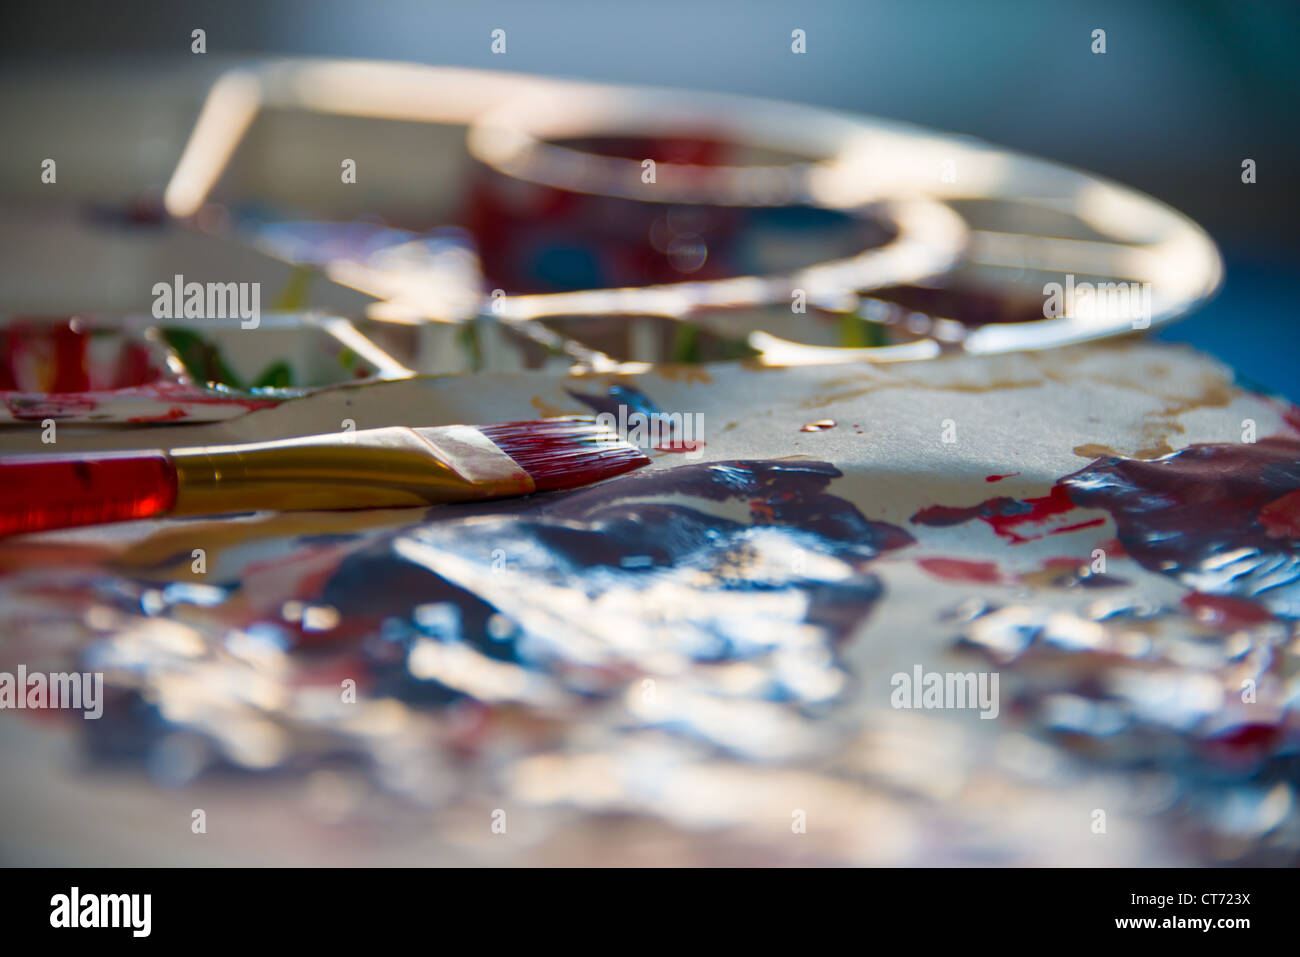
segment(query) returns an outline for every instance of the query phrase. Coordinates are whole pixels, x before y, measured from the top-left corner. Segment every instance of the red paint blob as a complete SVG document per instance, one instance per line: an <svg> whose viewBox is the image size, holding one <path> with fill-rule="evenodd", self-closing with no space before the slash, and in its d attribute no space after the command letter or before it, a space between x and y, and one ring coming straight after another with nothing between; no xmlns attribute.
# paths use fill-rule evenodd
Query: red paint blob
<svg viewBox="0 0 1300 957"><path fill-rule="evenodd" d="M955 525L974 519L980 519L989 525L997 535L1007 538L1012 544L1021 544L1041 537L1052 530L1030 531L1033 526L1040 526L1053 517L1065 514L1077 508L1063 485L1056 485L1047 496L1020 500L1007 497L992 498L971 507L931 506L916 513L911 519L914 523L940 527ZM1094 523L1080 523L1080 527Z"/></svg>
<svg viewBox="0 0 1300 957"><path fill-rule="evenodd" d="M1247 599L1194 592L1185 596L1181 602L1199 621L1229 630L1233 630L1263 623L1273 620L1273 615L1265 608Z"/></svg>
<svg viewBox="0 0 1300 957"><path fill-rule="evenodd" d="M166 413L162 414L129 417L128 422L135 423L154 423L176 421L187 417L188 413L185 409L179 406L171 406Z"/></svg>
<svg viewBox="0 0 1300 957"><path fill-rule="evenodd" d="M49 391L53 393L71 393L88 391L91 387L86 365L87 342L89 337L69 324L58 326L53 332L56 354L55 376Z"/></svg>
<svg viewBox="0 0 1300 957"><path fill-rule="evenodd" d="M1127 553L1122 544L1118 538L1112 538L1100 542L1097 547L1105 552L1108 557L1117 558L1127 557Z"/></svg>
<svg viewBox="0 0 1300 957"><path fill-rule="evenodd" d="M692 452L704 447L707 443L701 440L688 440L684 441L674 441L654 446L655 450L670 453L683 453Z"/></svg>
<svg viewBox="0 0 1300 957"><path fill-rule="evenodd" d="M1278 401L1284 421L1291 430L1300 436L1300 407L1289 402Z"/></svg>
<svg viewBox="0 0 1300 957"><path fill-rule="evenodd" d="M1243 724L1228 731L1206 739L1202 744L1202 749L1209 758L1221 764L1238 768L1251 766L1267 758L1274 749L1285 740L1283 729L1277 726L1259 723Z"/></svg>
<svg viewBox="0 0 1300 957"><path fill-rule="evenodd" d="M973 583L993 584L1002 583L1002 576L996 564L992 562L973 561L953 558L929 558L918 560L917 564L924 570L938 578L950 581Z"/></svg>
<svg viewBox="0 0 1300 957"><path fill-rule="evenodd" d="M1062 527L1051 530L1048 534L1060 534L1072 532L1087 528L1103 525L1105 520L1103 517L1094 519Z"/></svg>
<svg viewBox="0 0 1300 957"><path fill-rule="evenodd" d="M1263 506L1259 513L1259 521L1270 538L1293 539L1300 538L1300 489L1297 489Z"/></svg>

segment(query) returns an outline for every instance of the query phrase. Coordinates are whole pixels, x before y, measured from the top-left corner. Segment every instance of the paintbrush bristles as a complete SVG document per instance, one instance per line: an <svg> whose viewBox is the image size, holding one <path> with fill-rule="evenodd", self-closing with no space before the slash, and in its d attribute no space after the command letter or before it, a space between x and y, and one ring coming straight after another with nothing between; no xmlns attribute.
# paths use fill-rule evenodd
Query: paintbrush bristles
<svg viewBox="0 0 1300 957"><path fill-rule="evenodd" d="M519 464L535 482L537 491L565 489L593 483L648 464L650 459L624 440L614 431L585 416L493 424L479 427L480 431Z"/></svg>

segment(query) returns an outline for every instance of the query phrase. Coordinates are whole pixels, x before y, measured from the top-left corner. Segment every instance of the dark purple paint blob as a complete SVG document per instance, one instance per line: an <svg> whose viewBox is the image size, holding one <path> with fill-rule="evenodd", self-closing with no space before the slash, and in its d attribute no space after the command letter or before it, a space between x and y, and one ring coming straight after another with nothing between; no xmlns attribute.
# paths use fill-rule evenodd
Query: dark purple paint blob
<svg viewBox="0 0 1300 957"><path fill-rule="evenodd" d="M628 628L665 614L652 595L674 603L665 633L691 637L680 650L701 663L740 660L761 654L764 644L745 635L747 611L738 622L736 597L751 594L753 614L761 616L764 603L786 602L801 609L798 621L822 630L830 647L850 633L883 594L879 580L866 569L872 557L913 543L912 536L897 527L865 518L855 505L826 491L840 472L828 463L739 461L693 465L626 475L615 481L561 495L537 496L526 501L432 510L425 523L347 557L322 588L319 600L336 608L345 620L396 621L412 626L420 606L445 602L452 627L438 639L462 641L491 657L545 670L563 669L567 653L562 634L538 634L534 624L501 633L500 619L546 618L557 629L587 624L586 616L600 614L600 596L614 591L624 596ZM377 661L381 690L406 699L439 700L444 692L412 677L399 659L389 666ZM565 592L570 611L529 607L527 599L512 600L534 589L542 603ZM819 558L846 567L847 575L823 577L808 569ZM412 541L417 552L431 556L427 563L410 560ZM393 632L417 639L420 627ZM567 613L576 617L568 626L561 621Z"/></svg>
<svg viewBox="0 0 1300 957"><path fill-rule="evenodd" d="M1107 456L1060 480L1046 496L1025 498L994 497L968 507L934 505L916 512L911 521L938 528L980 519L1012 544L1103 525L1103 520L1071 514L1079 509L1104 509L1116 523L1118 541L1125 552L1146 569L1174 577L1199 592L1259 602L1273 614L1300 618L1300 440L1273 437L1251 444L1199 444L1151 461Z"/></svg>
<svg viewBox="0 0 1300 957"><path fill-rule="evenodd" d="M1300 440L1272 437L1253 444L1200 444L1151 461L1106 456L1061 479L1049 495L1020 505L1063 499L1078 508L1106 510L1116 525L1117 541L1098 544L1192 589L1175 602L1152 601L1139 594L1106 596L1069 609L1039 593L1003 607L984 602L966 612L958 647L986 655L1002 669L1005 711L1085 759L1120 768L1158 771L1177 783L1172 815L1195 838L1221 834L1228 850L1221 857L1248 864L1294 863L1299 843L1273 839L1296 826L1297 814L1291 799L1300 737L1294 689L1284 679L1289 619L1300 615ZM990 521L1022 514L1014 500L996 499L967 510L926 510L925 519Z"/></svg>
<svg viewBox="0 0 1300 957"><path fill-rule="evenodd" d="M841 472L825 462L735 461L644 471L571 492L414 512L412 525L339 536L296 536L281 543L286 555L317 549L324 563L309 573L260 584L260 607L283 608L287 602L332 609L337 625L312 635L264 611L239 619L239 595L250 583L236 580L211 606L215 642L235 627L243 644L267 642L288 652L291 684L336 689L349 678L367 699L393 698L415 708L560 708L565 715L577 702L622 700L645 677L654 676L678 710L623 717L751 757L784 755L838 701L847 680L837 648L865 619L884 592L869 563L881 553L914 543L907 531L866 518L854 504L828 491ZM203 752L202 764L220 761L206 731L172 723L135 687L113 686L113 711L87 731L91 752L103 758L156 758L180 727ZM745 736L745 712L717 721L747 701L778 709L789 723L786 736ZM90 646L95 665L160 655L129 636ZM212 670L216 687L236 674L219 656L184 668ZM713 703L703 710L666 692L675 681ZM748 679L739 689L725 681L726 667L744 662ZM341 757L365 752L364 741L335 741ZM141 589L123 586L122 601L138 601ZM549 705L538 705L537 688L545 688Z"/></svg>
<svg viewBox="0 0 1300 957"><path fill-rule="evenodd" d="M1200 592L1257 601L1276 614L1300 618L1300 495L1300 440L1271 437L1252 444L1201 444L1155 460L1103 458L1060 481L1072 501L1083 507L1105 509L1116 522L1118 540L1129 555L1145 568L1169 575Z"/></svg>

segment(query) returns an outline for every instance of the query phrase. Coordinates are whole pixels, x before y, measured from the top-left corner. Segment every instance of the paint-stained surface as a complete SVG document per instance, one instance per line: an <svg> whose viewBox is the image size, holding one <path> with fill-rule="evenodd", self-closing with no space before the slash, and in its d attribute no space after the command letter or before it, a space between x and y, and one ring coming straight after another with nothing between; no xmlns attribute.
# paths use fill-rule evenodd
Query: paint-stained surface
<svg viewBox="0 0 1300 957"><path fill-rule="evenodd" d="M71 844L98 862L341 860L381 862L1032 864L1284 863L1300 860L1300 808L1296 804L1300 447L1295 409L1235 387L1229 369L1169 346L1118 344L981 360L956 358L915 365L774 369L711 365L704 376L503 374L334 388L225 422L170 427L182 445L380 424L428 425L595 412L704 425L692 458L651 447L652 466L597 486L492 505L141 523L0 542L0 662L105 672L104 719L0 714L0 745L29 773L0 782L6 859L65 860L39 833L50 820L78 821L93 807L125 823L106 838L89 827ZM895 691L896 675L997 673L997 708L933 708ZM224 823L220 847L189 839L188 813L199 806ZM130 446L131 432L68 437L68 450ZM495 810L507 816L509 839L486 839ZM176 840L159 838L150 822L174 817Z"/></svg>

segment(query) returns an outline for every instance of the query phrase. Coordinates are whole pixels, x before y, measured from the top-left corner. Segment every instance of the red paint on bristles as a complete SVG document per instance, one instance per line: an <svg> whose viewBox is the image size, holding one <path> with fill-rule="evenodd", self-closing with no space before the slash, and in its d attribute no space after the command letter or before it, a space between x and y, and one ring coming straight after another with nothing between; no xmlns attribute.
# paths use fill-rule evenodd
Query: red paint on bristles
<svg viewBox="0 0 1300 957"><path fill-rule="evenodd" d="M616 433L590 417L566 417L479 426L479 430L520 465L535 482L537 492L571 488L596 482L647 465L650 459Z"/></svg>

